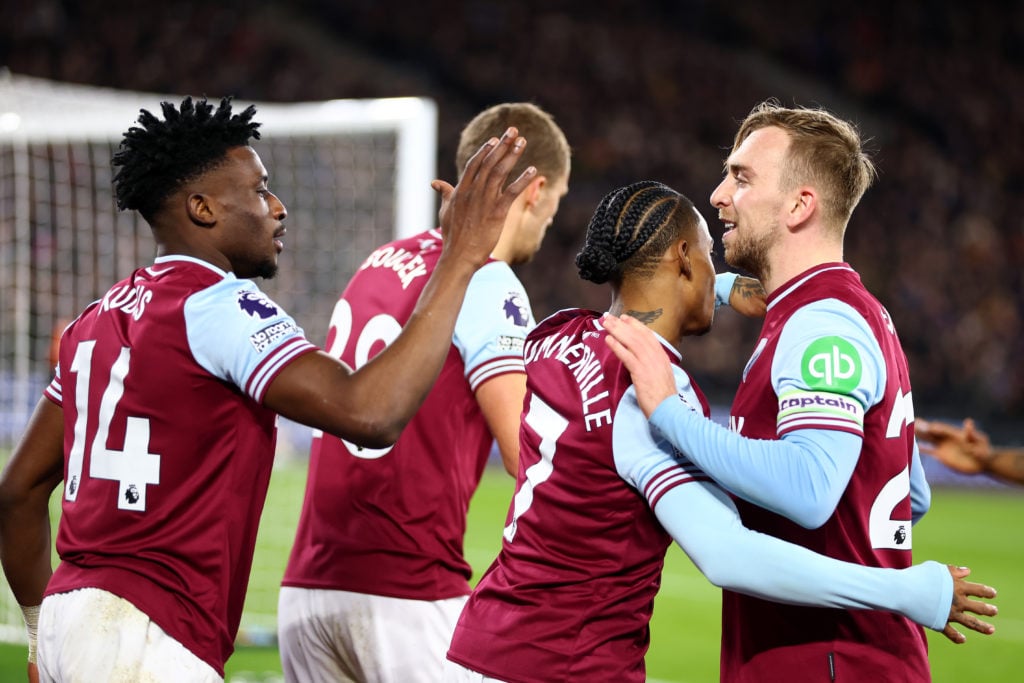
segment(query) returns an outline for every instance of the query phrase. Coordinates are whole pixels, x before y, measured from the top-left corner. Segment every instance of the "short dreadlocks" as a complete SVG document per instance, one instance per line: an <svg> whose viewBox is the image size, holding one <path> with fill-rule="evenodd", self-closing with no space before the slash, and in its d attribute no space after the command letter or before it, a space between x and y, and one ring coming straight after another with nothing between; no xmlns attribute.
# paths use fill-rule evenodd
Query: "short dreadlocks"
<svg viewBox="0 0 1024 683"><path fill-rule="evenodd" d="M259 139L259 123L251 121L257 109L251 105L239 114L232 115L231 98L222 98L215 112L213 106L204 98L195 102L187 96L177 110L171 102L160 102L164 120L160 120L144 108L137 120L140 125L129 128L112 159L113 165L117 170L113 180L117 207L122 210L137 210L148 222L159 211L165 200L183 184L216 166L224 159L229 149L248 144L249 139Z"/></svg>

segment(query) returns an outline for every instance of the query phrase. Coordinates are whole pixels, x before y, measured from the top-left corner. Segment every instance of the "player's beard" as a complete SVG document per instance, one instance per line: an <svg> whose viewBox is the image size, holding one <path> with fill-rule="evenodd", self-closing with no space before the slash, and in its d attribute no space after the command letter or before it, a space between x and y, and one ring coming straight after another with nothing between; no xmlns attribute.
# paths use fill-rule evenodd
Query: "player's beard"
<svg viewBox="0 0 1024 683"><path fill-rule="evenodd" d="M278 264L276 258L272 256L264 259L253 261L247 264L241 264L236 262L233 267L233 271L237 277L241 278L250 279L260 278L269 280L275 277L278 271Z"/></svg>
<svg viewBox="0 0 1024 683"><path fill-rule="evenodd" d="M278 271L278 265L275 259L271 261L263 262L256 265L256 277L258 277L269 280L274 278Z"/></svg>
<svg viewBox="0 0 1024 683"><path fill-rule="evenodd" d="M726 248L724 256L727 263L736 268L744 270L763 282L767 281L770 275L770 251L777 244L780 234L780 228L774 224L770 229L753 236L744 237L737 233L730 246Z"/></svg>

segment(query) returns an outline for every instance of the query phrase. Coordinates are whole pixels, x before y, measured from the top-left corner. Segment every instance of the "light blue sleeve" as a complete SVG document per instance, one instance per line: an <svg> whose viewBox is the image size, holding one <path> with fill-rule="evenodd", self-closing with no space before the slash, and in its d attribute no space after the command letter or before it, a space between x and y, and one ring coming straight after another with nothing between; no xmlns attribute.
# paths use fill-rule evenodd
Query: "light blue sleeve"
<svg viewBox="0 0 1024 683"><path fill-rule="evenodd" d="M680 453L674 451L671 443L649 423L638 405L635 387L630 386L620 400L613 422L612 443L614 459L619 475L632 485L642 491L641 480L645 479L646 466L652 464L665 464L659 454L665 454L676 459L702 478L707 478ZM672 399L681 412L689 413L704 421L701 404L689 377L682 368L672 365L678 393Z"/></svg>
<svg viewBox="0 0 1024 683"><path fill-rule="evenodd" d="M910 472L910 492L912 520L912 524L916 524L930 509L931 497L930 486L926 478L920 458L920 451L915 438L913 448Z"/></svg>
<svg viewBox="0 0 1024 683"><path fill-rule="evenodd" d="M317 348L305 339L303 331L289 315L261 292L253 282L229 276L220 282L190 296L184 306L187 337L193 356L200 365L214 376L237 386L260 403L267 387L282 367L298 356Z"/></svg>
<svg viewBox="0 0 1024 683"><path fill-rule="evenodd" d="M674 397L668 397L651 414L650 423L678 449L724 487L742 498L790 519L806 528L818 528L830 517L835 505L822 504L821 498L832 493L834 480L848 481L851 469L843 454L860 451L861 438L849 433L826 430L803 430L778 441L746 438L694 413Z"/></svg>
<svg viewBox="0 0 1024 683"><path fill-rule="evenodd" d="M717 586L766 599L793 604L853 609L879 609L896 612L924 626L937 630L945 628L953 596L952 576L944 565L931 560L903 570L871 567L839 561L743 527L735 507L726 493L711 484L694 482L675 487L661 498L655 509L658 519L706 577Z"/></svg>
<svg viewBox="0 0 1024 683"><path fill-rule="evenodd" d="M725 273L717 273L715 279L715 308L717 309L723 305L728 306L731 292L738 275L737 273L723 272Z"/></svg>
<svg viewBox="0 0 1024 683"><path fill-rule="evenodd" d="M523 352L526 335L535 324L528 296L524 288L509 266L503 261L492 261L477 271L471 280L455 326L453 342L463 359L467 378L473 390L491 377L512 372L524 373Z"/></svg>
<svg viewBox="0 0 1024 683"><path fill-rule="evenodd" d="M783 328L772 360L771 377L773 388L780 401L779 434L810 424L823 427L863 433L863 414L883 399L887 377L884 358L879 344L866 320L848 304L834 299L826 299L809 304L792 315ZM793 400L801 398L814 399L809 401Z"/></svg>
<svg viewBox="0 0 1024 683"><path fill-rule="evenodd" d="M850 609L879 609L899 613L924 626L938 630L945 628L953 595L953 579L945 566L931 561L905 569L872 568L828 558L807 549L745 528L730 497L683 457L673 453L670 445L648 426L637 404L633 388L622 397L613 425L613 447L616 466L621 477L645 496L662 525L701 571L716 586L770 600L792 604ZM683 410L694 413L688 405L677 400Z"/></svg>
<svg viewBox="0 0 1024 683"><path fill-rule="evenodd" d="M651 421L671 442L720 484L742 498L784 516L807 528L818 528L832 515L859 460L862 443L864 411L879 400L885 381L880 349L863 318L847 305L830 299L804 308L788 319L773 357L772 383L779 400L779 440L755 440L738 435L706 420L697 420L691 415L685 415L667 398L651 416ZM818 347L836 340L842 350L857 349L857 373L842 363L835 373L822 371L820 380L812 375L805 381L804 358L813 358ZM827 386L824 379L835 381L837 376L841 381L835 386ZM812 363L812 372L822 369Z"/></svg>

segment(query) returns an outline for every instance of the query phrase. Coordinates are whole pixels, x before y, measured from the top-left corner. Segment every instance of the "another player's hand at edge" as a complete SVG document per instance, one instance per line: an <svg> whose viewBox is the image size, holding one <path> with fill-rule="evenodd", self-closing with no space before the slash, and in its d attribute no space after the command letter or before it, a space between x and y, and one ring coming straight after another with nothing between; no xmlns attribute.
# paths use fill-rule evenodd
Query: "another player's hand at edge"
<svg viewBox="0 0 1024 683"><path fill-rule="evenodd" d="M610 335L606 337L606 343L624 365L630 373L636 390L637 399L641 409L648 418L662 401L671 396L677 395L678 391L670 363L661 343L653 332L637 319L627 315L620 316L606 315L602 320L602 324Z"/></svg>
<svg viewBox="0 0 1024 683"><path fill-rule="evenodd" d="M952 602L949 619L942 633L955 644L966 643L966 636L953 627L955 622L971 630L990 636L995 630L994 626L978 618L975 614L990 617L997 615L998 611L996 606L972 598L980 598L991 599L996 597L996 590L989 586L964 580L971 572L970 568L947 565L954 581Z"/></svg>
<svg viewBox="0 0 1024 683"><path fill-rule="evenodd" d="M499 238L512 203L536 176L536 167L529 166L511 184L504 185L508 174L519 160L527 142L514 127L509 127L500 139L494 138L484 143L468 162L457 185L453 186L440 178L431 183L432 188L441 194L441 206L439 212L440 227L444 238L444 251L467 260L476 269L486 263Z"/></svg>
<svg viewBox="0 0 1024 683"><path fill-rule="evenodd" d="M914 423L915 432L921 451L939 460L943 465L965 474L976 474L984 471L992 457L992 448L987 435L976 428L972 418L965 419L962 427L917 418Z"/></svg>

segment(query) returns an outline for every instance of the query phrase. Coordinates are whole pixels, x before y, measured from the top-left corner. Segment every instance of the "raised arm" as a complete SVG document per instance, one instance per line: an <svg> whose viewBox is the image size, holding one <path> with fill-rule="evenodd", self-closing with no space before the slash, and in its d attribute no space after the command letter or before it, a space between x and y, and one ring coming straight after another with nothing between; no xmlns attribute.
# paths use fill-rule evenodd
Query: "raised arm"
<svg viewBox="0 0 1024 683"><path fill-rule="evenodd" d="M444 239L443 252L407 324L391 345L355 373L323 352L309 353L288 364L270 384L263 403L286 417L365 446L380 447L392 444L424 399L441 368L450 346L455 322L472 274L487 261L501 231L510 205L537 172L532 166L508 186L505 178L518 159L527 142L511 127L501 139L487 142L469 162L457 187L437 179L432 185L442 196L440 219Z"/></svg>

